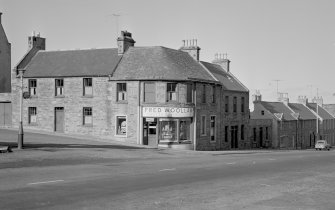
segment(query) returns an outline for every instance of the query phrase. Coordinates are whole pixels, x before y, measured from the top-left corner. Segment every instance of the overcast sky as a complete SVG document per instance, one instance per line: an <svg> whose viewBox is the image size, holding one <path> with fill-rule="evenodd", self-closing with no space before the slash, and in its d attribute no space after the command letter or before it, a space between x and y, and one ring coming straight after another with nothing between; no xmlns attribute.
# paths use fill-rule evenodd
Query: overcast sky
<svg viewBox="0 0 335 210"><path fill-rule="evenodd" d="M2 22L8 38L12 45L12 66L14 67L28 50L27 38L33 31L40 32L41 36L46 38L47 50L53 50L99 48L116 48L116 41L117 31L126 30L132 33L137 46L163 46L176 49L180 48L184 39L197 39L201 49L200 60L211 62L214 58L215 53L227 53L231 63L231 71L250 89L250 96L255 93L256 89L260 90L265 101L276 101L277 79L279 92L288 92L291 102L296 102L298 95L304 95L310 98L318 93L323 97L325 103L335 103L335 42L335 0L329 0L181 0L129 0L125 1L103 0L0 0L2 16Z"/></svg>

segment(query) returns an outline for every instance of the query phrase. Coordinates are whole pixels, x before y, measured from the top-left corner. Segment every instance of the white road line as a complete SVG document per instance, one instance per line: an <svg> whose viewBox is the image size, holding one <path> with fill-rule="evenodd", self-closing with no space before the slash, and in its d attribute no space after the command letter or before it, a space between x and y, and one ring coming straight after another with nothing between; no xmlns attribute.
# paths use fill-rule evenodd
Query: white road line
<svg viewBox="0 0 335 210"><path fill-rule="evenodd" d="M275 159L269 158L268 160L277 160Z"/></svg>
<svg viewBox="0 0 335 210"><path fill-rule="evenodd" d="M160 172L165 171L173 171L177 169L175 168L171 168L169 169L165 169L159 170Z"/></svg>
<svg viewBox="0 0 335 210"><path fill-rule="evenodd" d="M260 184L261 186L265 186L268 187L272 185L264 184Z"/></svg>
<svg viewBox="0 0 335 210"><path fill-rule="evenodd" d="M232 165L236 164L236 162L233 162L229 163L225 163L228 165Z"/></svg>
<svg viewBox="0 0 335 210"><path fill-rule="evenodd" d="M42 184L53 183L58 182L62 182L65 180L52 180L50 181L37 182L31 183L26 184L29 185L33 185Z"/></svg>

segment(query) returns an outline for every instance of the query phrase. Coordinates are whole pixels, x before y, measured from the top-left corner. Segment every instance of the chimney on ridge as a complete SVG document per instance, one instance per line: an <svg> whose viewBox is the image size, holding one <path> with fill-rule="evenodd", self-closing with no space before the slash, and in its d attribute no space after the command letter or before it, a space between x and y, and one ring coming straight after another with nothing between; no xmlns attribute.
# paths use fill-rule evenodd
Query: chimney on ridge
<svg viewBox="0 0 335 210"><path fill-rule="evenodd" d="M230 71L230 60L228 58L228 54L226 53L217 53L215 54L215 58L212 62L212 63L220 65L222 68L228 72Z"/></svg>
<svg viewBox="0 0 335 210"><path fill-rule="evenodd" d="M34 31L31 36L28 37L28 47L29 49L27 50L30 50L34 48L40 50L45 50L46 48L46 39L41 37L40 38L40 34L39 32L36 36L35 31Z"/></svg>
<svg viewBox="0 0 335 210"><path fill-rule="evenodd" d="M179 50L189 53L190 56L197 61L201 60L200 59L200 52L201 48L197 46L197 39L192 39L190 40L183 40L183 45Z"/></svg>
<svg viewBox="0 0 335 210"><path fill-rule="evenodd" d="M118 55L123 55L127 50L130 46L134 46L135 42L132 37L132 34L129 32L125 31L121 31L121 36L117 38L118 51Z"/></svg>
<svg viewBox="0 0 335 210"><path fill-rule="evenodd" d="M1 17L3 13L1 11L0 14L0 25L2 22L1 21Z"/></svg>
<svg viewBox="0 0 335 210"><path fill-rule="evenodd" d="M281 102L282 102L286 105L288 105L289 102L288 93L278 93L278 101Z"/></svg>
<svg viewBox="0 0 335 210"><path fill-rule="evenodd" d="M308 98L305 96L298 96L298 103L304 104L306 106L308 102Z"/></svg>

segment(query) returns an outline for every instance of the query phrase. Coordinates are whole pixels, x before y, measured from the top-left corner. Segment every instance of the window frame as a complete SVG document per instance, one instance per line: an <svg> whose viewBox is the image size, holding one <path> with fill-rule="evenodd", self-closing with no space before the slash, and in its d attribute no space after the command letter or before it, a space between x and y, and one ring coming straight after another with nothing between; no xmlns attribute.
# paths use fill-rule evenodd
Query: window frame
<svg viewBox="0 0 335 210"><path fill-rule="evenodd" d="M37 107L28 107L28 124L31 125L37 124ZM35 122L32 122L32 116L35 116Z"/></svg>
<svg viewBox="0 0 335 210"><path fill-rule="evenodd" d="M237 98L235 95L233 98L233 113L237 113Z"/></svg>
<svg viewBox="0 0 335 210"><path fill-rule="evenodd" d="M201 101L202 103L206 103L206 84L203 84L202 87L202 94Z"/></svg>
<svg viewBox="0 0 335 210"><path fill-rule="evenodd" d="M245 128L244 124L242 124L241 127L241 136L240 136L242 141L243 140L245 139L245 130L244 132Z"/></svg>
<svg viewBox="0 0 335 210"><path fill-rule="evenodd" d="M215 104L216 102L216 87L217 86L213 85L211 87L211 103Z"/></svg>
<svg viewBox="0 0 335 210"><path fill-rule="evenodd" d="M118 115L116 116L115 117L115 136L122 137L127 137L128 131L127 115ZM121 119L125 119L126 125L125 129L125 133L124 134L120 133L119 132L119 128L120 126L121 128L121 124L119 127L119 121L118 120ZM120 132L121 130L121 129L120 127Z"/></svg>
<svg viewBox="0 0 335 210"><path fill-rule="evenodd" d="M228 142L229 134L229 126L226 125L225 128L225 137L224 142Z"/></svg>
<svg viewBox="0 0 335 210"><path fill-rule="evenodd" d="M127 101L128 94L127 93L127 83L125 82L123 83L118 83L116 84L117 88L116 87L117 93L117 97L116 97L118 102L123 102ZM120 97L120 92L122 96L122 98L120 98Z"/></svg>
<svg viewBox="0 0 335 210"><path fill-rule="evenodd" d="M229 113L229 96L225 96L225 113Z"/></svg>
<svg viewBox="0 0 335 210"><path fill-rule="evenodd" d="M93 107L83 107L83 125L88 126L92 126L93 124ZM89 116L91 117L91 121L90 123L86 123L86 117L90 117ZM89 109L91 110L88 110Z"/></svg>
<svg viewBox="0 0 335 210"><path fill-rule="evenodd" d="M174 82L169 82L167 83L166 84L166 102L176 102L180 101L177 99L179 98L178 83ZM174 92L175 96L175 100L171 99L173 98L172 96ZM171 87L173 87L174 85L174 91L173 91Z"/></svg>
<svg viewBox="0 0 335 210"><path fill-rule="evenodd" d="M32 96L36 96L37 94L37 79L29 79L28 82L29 95ZM32 89L33 91L34 94L32 94ZM33 84L36 86L31 85Z"/></svg>
<svg viewBox="0 0 335 210"><path fill-rule="evenodd" d="M156 83L154 82L144 82L143 85L143 90L144 88L143 95L144 93L143 98L143 102L148 103L156 103ZM155 89L154 87L153 91L145 91L147 90L146 85L150 85L148 84L154 85ZM146 97L148 95L152 94L153 94L152 101L149 100L149 102ZM150 90L150 89L151 88L147 89ZM147 98L150 99L150 98L151 97Z"/></svg>
<svg viewBox="0 0 335 210"><path fill-rule="evenodd" d="M215 142L217 138L216 132L217 128L216 130L217 125L215 124L217 124L216 121L216 115L211 115L210 118L210 140L211 142ZM212 133L212 129L211 131L212 127L214 131L213 132L213 136ZM214 127L211 126L214 124ZM213 139L211 138L214 137Z"/></svg>
<svg viewBox="0 0 335 210"><path fill-rule="evenodd" d="M245 111L245 97L241 97L241 113L244 113Z"/></svg>
<svg viewBox="0 0 335 210"><path fill-rule="evenodd" d="M191 83L187 83L186 86L186 103L192 103L194 102L193 95L193 84Z"/></svg>
<svg viewBox="0 0 335 210"><path fill-rule="evenodd" d="M62 78L60 79L55 79L55 96L58 97L64 97L64 79ZM60 91L59 92L58 94L58 87ZM60 84L57 83L59 82Z"/></svg>
<svg viewBox="0 0 335 210"><path fill-rule="evenodd" d="M83 96L92 97L93 95L93 78L83 78ZM87 93L86 88L87 87L91 87L91 93ZM91 83L89 84L86 83Z"/></svg>

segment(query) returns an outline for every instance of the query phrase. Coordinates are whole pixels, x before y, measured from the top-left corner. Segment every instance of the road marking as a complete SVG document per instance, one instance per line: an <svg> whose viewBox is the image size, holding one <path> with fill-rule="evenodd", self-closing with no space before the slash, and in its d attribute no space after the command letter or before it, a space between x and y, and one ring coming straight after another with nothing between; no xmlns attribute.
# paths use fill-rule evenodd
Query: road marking
<svg viewBox="0 0 335 210"><path fill-rule="evenodd" d="M225 163L228 165L232 165L236 164L236 162L233 162L229 163Z"/></svg>
<svg viewBox="0 0 335 210"><path fill-rule="evenodd" d="M165 169L159 170L160 172L165 171L173 171L177 169L175 168L171 168L169 169Z"/></svg>
<svg viewBox="0 0 335 210"><path fill-rule="evenodd" d="M260 184L260 185L268 187L272 185L264 184Z"/></svg>
<svg viewBox="0 0 335 210"><path fill-rule="evenodd" d="M275 159L269 158L268 160L277 160Z"/></svg>
<svg viewBox="0 0 335 210"><path fill-rule="evenodd" d="M65 180L52 180L50 181L36 182L32 183L28 183L28 185L33 185L42 184L53 183L58 182L62 182Z"/></svg>

